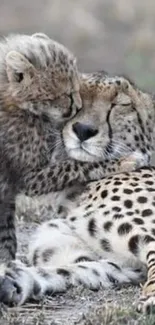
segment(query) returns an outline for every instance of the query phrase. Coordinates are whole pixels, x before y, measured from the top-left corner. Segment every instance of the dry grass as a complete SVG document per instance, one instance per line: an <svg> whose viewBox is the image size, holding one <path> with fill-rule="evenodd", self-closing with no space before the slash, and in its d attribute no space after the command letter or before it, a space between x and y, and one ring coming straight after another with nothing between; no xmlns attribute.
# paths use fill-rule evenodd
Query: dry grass
<svg viewBox="0 0 155 325"><path fill-rule="evenodd" d="M86 290L82 291L82 289L78 290L71 290L60 299L60 297L54 297L45 299L45 301L40 304L32 303L34 304L28 304L22 307L6 309L4 306L1 306L0 315L0 325L155 325L155 315L145 315L137 313L131 302L133 299L133 295L130 291L136 291L132 288L129 288L129 296L127 299L127 289L123 289L119 291L120 301L116 300L117 294L112 298L107 298L110 296L110 292L104 292L104 300L102 297L103 293L102 291L97 293L97 297L95 299L95 294ZM77 295L73 297L74 293Z"/></svg>

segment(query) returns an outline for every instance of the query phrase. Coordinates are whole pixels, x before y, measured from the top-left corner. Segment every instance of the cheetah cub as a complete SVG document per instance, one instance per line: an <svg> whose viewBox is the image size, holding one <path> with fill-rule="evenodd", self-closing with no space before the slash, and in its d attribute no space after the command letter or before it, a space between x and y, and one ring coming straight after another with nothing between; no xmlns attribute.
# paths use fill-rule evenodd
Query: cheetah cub
<svg viewBox="0 0 155 325"><path fill-rule="evenodd" d="M65 217L53 219L40 225L34 234L30 248L29 259L31 266L27 267L20 263L13 263L8 269L1 287L0 300L8 304L22 304L30 298L41 299L45 293L65 291L70 285L77 286L81 283L91 289L105 288L128 283L138 284L142 281L143 277L148 278L143 287L142 297L138 306L139 310L150 310L155 302L154 294L155 286L154 274L155 262L155 231L154 227L155 199L155 167L145 167L132 172L128 172L107 176L100 180L87 183L79 195L75 206ZM111 103L105 100L105 84L108 77L103 74L95 74L82 76L84 83L80 90L84 108L72 119L65 124L63 134L67 154L73 158L90 161L95 157L96 163L93 167L97 169L100 160L107 158L107 151L110 156L138 153L144 155L144 159L148 160L153 146L155 118L154 104L150 95L140 91L128 81L123 78L115 78L111 81L109 90L113 88L113 82L124 85L124 81L126 86L115 95ZM102 83L104 90L102 94ZM68 171L69 166L65 164Z"/></svg>

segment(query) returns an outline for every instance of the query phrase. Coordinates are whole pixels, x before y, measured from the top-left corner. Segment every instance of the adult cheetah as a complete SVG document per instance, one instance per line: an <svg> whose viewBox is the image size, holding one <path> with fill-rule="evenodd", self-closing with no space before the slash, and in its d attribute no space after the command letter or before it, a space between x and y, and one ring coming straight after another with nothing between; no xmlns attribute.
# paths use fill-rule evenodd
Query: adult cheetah
<svg viewBox="0 0 155 325"><path fill-rule="evenodd" d="M100 286L111 287L116 284L129 283L139 283L142 275L148 276L143 288L143 292L138 309L143 310L150 309L155 302L154 294L155 286L154 272L155 268L155 231L154 227L155 221L155 167L146 167L133 171L107 176L100 180L85 184L82 192L75 201L75 207L64 216L44 223L39 227L35 234L31 245L30 256L31 268L16 262L8 269L1 287L0 299L4 302L21 304L30 298L39 299L48 292L58 292L67 289L69 285L77 285L81 283L92 289L99 289ZM97 162L93 167L97 169L99 159L105 159L106 154L119 157L122 152L127 155L131 154L138 159L142 158L142 164L147 163L154 145L155 112L153 99L150 95L140 91L128 81L122 78L117 78L117 85L125 81L125 87L115 95L111 103L105 100L105 75L101 74L84 75L81 84L81 95L83 102L83 109L63 127L63 138L67 153L73 158L90 161L95 158ZM113 86L112 79L109 87ZM70 166L66 165L67 171Z"/></svg>

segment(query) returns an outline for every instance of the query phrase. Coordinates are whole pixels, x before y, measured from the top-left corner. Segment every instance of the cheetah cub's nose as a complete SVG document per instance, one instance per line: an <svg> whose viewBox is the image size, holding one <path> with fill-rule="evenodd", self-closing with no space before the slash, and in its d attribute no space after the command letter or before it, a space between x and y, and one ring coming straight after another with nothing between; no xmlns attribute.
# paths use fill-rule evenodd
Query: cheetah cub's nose
<svg viewBox="0 0 155 325"><path fill-rule="evenodd" d="M72 127L74 132L77 136L81 142L82 142L89 139L90 138L94 136L98 133L98 130L93 128L92 125L83 124L78 122L76 122Z"/></svg>

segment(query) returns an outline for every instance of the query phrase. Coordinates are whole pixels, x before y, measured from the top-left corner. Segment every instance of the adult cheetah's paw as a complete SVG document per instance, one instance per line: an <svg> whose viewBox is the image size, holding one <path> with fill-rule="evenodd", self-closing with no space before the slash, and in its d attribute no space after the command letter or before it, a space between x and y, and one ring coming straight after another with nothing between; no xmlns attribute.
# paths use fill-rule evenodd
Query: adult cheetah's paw
<svg viewBox="0 0 155 325"><path fill-rule="evenodd" d="M145 166L149 163L148 162L146 158L142 153L138 152L134 152L126 157L120 158L119 163L120 163L120 167L121 171L129 172Z"/></svg>
<svg viewBox="0 0 155 325"><path fill-rule="evenodd" d="M4 277L0 277L0 302L3 302L4 304L11 305L16 305L20 303L22 296L22 290L18 283L12 278L8 277L10 276L6 276Z"/></svg>
<svg viewBox="0 0 155 325"><path fill-rule="evenodd" d="M11 262L9 267L6 269L5 274L4 276L0 276L0 302L4 303L5 304L13 306L14 305L20 305L24 303L28 298L33 297L34 291L35 281L33 277L29 271L28 273L26 266L20 262L16 261L15 262Z"/></svg>

